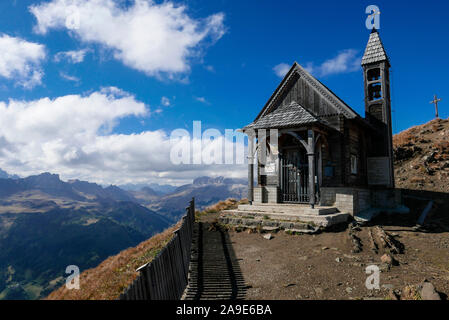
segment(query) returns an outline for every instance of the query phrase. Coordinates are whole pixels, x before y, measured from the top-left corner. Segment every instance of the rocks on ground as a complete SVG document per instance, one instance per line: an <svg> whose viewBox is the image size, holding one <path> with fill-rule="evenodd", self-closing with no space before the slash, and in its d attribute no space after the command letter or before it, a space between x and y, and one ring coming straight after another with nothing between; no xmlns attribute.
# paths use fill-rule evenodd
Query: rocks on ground
<svg viewBox="0 0 449 320"><path fill-rule="evenodd" d="M394 300L441 300L441 296L436 290L433 284L427 280L424 280L421 284L417 285L407 285L401 290L403 291L397 290L393 290L393 288L389 289L388 297Z"/></svg>
<svg viewBox="0 0 449 320"><path fill-rule="evenodd" d="M397 260L390 254L383 254L381 258L381 262L389 265L392 266L394 265L395 266L399 264Z"/></svg>
<svg viewBox="0 0 449 320"><path fill-rule="evenodd" d="M441 298L439 294L436 290L432 283L431 283L426 280L420 285L419 290L420 288L420 295L422 300L441 300Z"/></svg>
<svg viewBox="0 0 449 320"><path fill-rule="evenodd" d="M271 233L269 233L263 236L263 238L267 240L271 240L273 237Z"/></svg>

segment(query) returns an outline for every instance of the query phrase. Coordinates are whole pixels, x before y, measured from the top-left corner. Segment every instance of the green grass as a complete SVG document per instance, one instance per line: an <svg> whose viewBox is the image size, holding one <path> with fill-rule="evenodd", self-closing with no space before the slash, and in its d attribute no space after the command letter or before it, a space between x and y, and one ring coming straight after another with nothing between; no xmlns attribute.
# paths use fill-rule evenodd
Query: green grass
<svg viewBox="0 0 449 320"><path fill-rule="evenodd" d="M36 284L28 284L24 286L24 289L26 292L30 297L30 299L37 299L40 295L44 288L43 287Z"/></svg>

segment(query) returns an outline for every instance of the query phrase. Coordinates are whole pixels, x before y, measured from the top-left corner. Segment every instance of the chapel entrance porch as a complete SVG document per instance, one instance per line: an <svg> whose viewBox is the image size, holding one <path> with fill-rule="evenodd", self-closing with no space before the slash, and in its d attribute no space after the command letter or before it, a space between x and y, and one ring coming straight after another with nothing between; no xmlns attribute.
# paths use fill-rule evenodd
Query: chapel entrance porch
<svg viewBox="0 0 449 320"><path fill-rule="evenodd" d="M280 189L281 201L284 203L309 203L310 200L308 188L308 178L309 174L308 161L306 152L299 147L290 147L282 149L280 156Z"/></svg>
<svg viewBox="0 0 449 320"><path fill-rule="evenodd" d="M320 200L320 190L322 178L322 153L323 143L326 139L327 132L321 128L311 126L286 129L275 130L275 135L272 128L265 131L258 130L254 131L255 146L251 137L249 141L249 160L248 164L249 192L249 203L273 203L308 204L313 208ZM257 170L256 186L254 186L254 165Z"/></svg>

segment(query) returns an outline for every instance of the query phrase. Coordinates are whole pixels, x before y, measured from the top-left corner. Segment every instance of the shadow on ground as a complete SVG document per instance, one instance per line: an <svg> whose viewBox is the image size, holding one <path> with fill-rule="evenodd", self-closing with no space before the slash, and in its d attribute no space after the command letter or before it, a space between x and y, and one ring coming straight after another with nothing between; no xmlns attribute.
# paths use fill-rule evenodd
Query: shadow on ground
<svg viewBox="0 0 449 320"><path fill-rule="evenodd" d="M184 299L188 300L229 300L244 299L247 288L228 233L220 228L215 224L207 222L199 222L195 224L194 239L192 245L192 255L189 274L189 282Z"/></svg>
<svg viewBox="0 0 449 320"><path fill-rule="evenodd" d="M401 189L402 197L404 205L410 209L410 213L406 214L381 214L368 223L367 226L384 225L402 227L407 227L412 229L416 232L435 233L449 232L449 194L445 193L419 190ZM431 203L431 207L422 224L418 226L417 223L421 215L430 201ZM394 231L392 228L390 231Z"/></svg>

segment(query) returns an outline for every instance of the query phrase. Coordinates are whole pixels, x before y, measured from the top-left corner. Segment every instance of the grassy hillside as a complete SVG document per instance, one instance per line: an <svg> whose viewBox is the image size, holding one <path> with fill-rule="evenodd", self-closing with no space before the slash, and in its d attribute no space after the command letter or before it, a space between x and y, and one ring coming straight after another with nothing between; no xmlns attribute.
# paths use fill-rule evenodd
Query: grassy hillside
<svg viewBox="0 0 449 320"><path fill-rule="evenodd" d="M117 299L123 291L139 275L135 270L142 265L152 260L173 236L173 231L179 227L180 223L156 235L134 247L122 251L118 254L108 258L96 267L82 272L80 276L80 290L67 290L64 285L51 293L46 299L53 300L110 300ZM232 199L226 199L206 208L205 210L196 212L197 219L205 215L218 212L222 210L237 208L238 204L248 203L246 199L239 201Z"/></svg>
<svg viewBox="0 0 449 320"><path fill-rule="evenodd" d="M412 127L394 136L393 138L395 161L395 173L396 187L401 188L432 191L449 193L449 119L435 119L422 125Z"/></svg>
<svg viewBox="0 0 449 320"><path fill-rule="evenodd" d="M45 299L52 300L116 300L123 291L139 274L135 271L138 267L152 260L170 240L173 236L173 231L180 227L178 224L156 235L134 247L121 251L119 254L109 257L96 267L82 272L80 276L80 290L69 290L63 285L52 293Z"/></svg>

